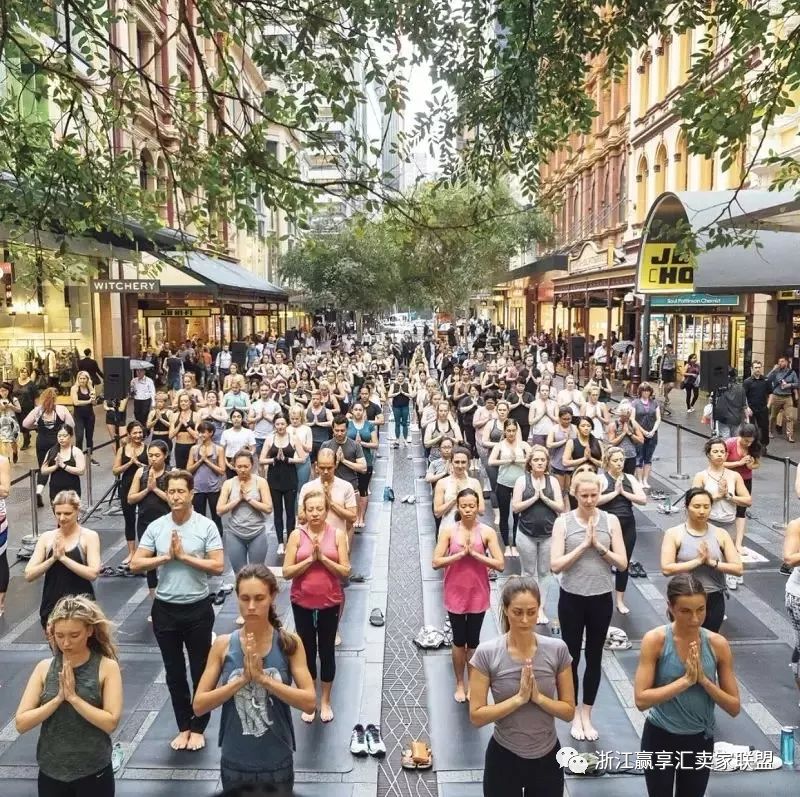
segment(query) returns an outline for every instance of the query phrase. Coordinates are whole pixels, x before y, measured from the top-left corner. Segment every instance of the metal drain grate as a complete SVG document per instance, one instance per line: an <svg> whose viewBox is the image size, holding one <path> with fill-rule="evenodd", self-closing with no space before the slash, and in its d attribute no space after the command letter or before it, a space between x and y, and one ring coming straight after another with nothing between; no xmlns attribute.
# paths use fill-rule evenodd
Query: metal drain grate
<svg viewBox="0 0 800 797"><path fill-rule="evenodd" d="M377 794L381 797L438 797L437 779L433 771L403 770L400 764L401 752L412 739L430 739L423 657L411 641L423 622L422 575L420 569L416 507L398 502L393 505L392 514L383 680L381 728L387 751L387 758L379 765ZM392 483L397 496L414 494L414 463L406 458L404 449L394 453Z"/></svg>

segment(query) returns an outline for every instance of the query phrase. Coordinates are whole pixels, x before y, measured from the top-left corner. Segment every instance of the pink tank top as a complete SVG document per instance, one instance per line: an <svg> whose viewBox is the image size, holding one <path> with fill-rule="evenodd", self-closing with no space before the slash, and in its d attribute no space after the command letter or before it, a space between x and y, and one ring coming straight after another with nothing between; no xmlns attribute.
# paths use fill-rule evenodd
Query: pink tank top
<svg viewBox="0 0 800 797"><path fill-rule="evenodd" d="M314 562L307 570L293 579L290 594L290 601L306 609L325 609L341 604L344 599L340 579L320 562ZM325 556L335 562L340 561L336 542L336 530L331 526L326 524L320 543L320 548ZM307 560L312 556L313 544L306 528L300 525L300 540L296 555L296 563Z"/></svg>
<svg viewBox="0 0 800 797"><path fill-rule="evenodd" d="M446 611L456 614L479 613L486 612L490 606L490 590L487 567L472 557L465 557L446 568L444 579L444 603ZM472 550L481 554L486 554L482 534L483 524L475 524L470 541ZM459 523L455 528L456 534L451 536L447 555L453 555L464 549L461 543L463 526Z"/></svg>

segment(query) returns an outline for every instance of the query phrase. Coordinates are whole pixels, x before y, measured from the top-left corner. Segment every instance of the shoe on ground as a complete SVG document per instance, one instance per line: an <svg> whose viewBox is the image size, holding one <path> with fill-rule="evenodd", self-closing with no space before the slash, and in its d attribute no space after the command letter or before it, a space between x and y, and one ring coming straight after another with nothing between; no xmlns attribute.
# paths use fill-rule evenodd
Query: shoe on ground
<svg viewBox="0 0 800 797"><path fill-rule="evenodd" d="M365 731L367 747L369 754L375 757L384 757L386 754L386 748L381 736L379 728L373 724L368 724Z"/></svg>
<svg viewBox="0 0 800 797"><path fill-rule="evenodd" d="M781 566L779 571L781 575L787 576L791 576L793 569L792 567L785 563L781 565Z"/></svg>
<svg viewBox="0 0 800 797"><path fill-rule="evenodd" d="M726 575L725 578L726 585L729 590L734 591L738 589L738 582L735 576L731 575Z"/></svg>
<svg viewBox="0 0 800 797"><path fill-rule="evenodd" d="M285 551L285 545L281 542L278 546L277 550L276 555L280 556L284 555Z"/></svg>
<svg viewBox="0 0 800 797"><path fill-rule="evenodd" d="M693 408L687 408L686 412L688 413L692 413L696 410Z"/></svg>
<svg viewBox="0 0 800 797"><path fill-rule="evenodd" d="M42 508L44 507L44 503L43 498L41 493L37 493L36 500L37 506L38 508Z"/></svg>
<svg viewBox="0 0 800 797"><path fill-rule="evenodd" d="M93 459L90 460L90 461L92 465L97 466L101 465L100 464L97 460Z"/></svg>
<svg viewBox="0 0 800 797"><path fill-rule="evenodd" d="M380 608L374 608L370 614L369 621L372 626L379 627L384 626L385 620L383 613Z"/></svg>
<svg viewBox="0 0 800 797"><path fill-rule="evenodd" d="M217 606L223 605L226 599L227 594L223 592L219 592L214 595L213 600L213 604Z"/></svg>

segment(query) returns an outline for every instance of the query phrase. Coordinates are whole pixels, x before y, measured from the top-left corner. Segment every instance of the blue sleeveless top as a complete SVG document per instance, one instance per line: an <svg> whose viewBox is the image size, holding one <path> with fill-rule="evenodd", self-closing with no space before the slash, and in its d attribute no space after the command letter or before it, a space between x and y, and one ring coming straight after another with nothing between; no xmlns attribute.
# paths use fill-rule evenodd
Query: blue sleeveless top
<svg viewBox="0 0 800 797"><path fill-rule="evenodd" d="M223 704L219 736L222 765L244 772L269 772L292 765L295 740L289 705L270 694L262 685L247 683L230 699ZM272 647L263 660L264 671L278 677L287 685L293 683L288 659L280 643L280 637L277 631L273 635ZM225 684L243 672L243 654L239 631L231 634L219 684Z"/></svg>
<svg viewBox="0 0 800 797"><path fill-rule="evenodd" d="M695 684L687 690L666 702L651 708L647 717L650 722L660 728L674 734L689 735L703 733L706 738L713 738L715 727L714 702L701 685ZM675 648L672 626L668 623L665 627L665 637L664 646L657 665L654 687L660 687L671 683L684 676L686 669ZM701 628L701 648L700 655L702 667L707 678L716 683L717 679L717 661L706 630Z"/></svg>

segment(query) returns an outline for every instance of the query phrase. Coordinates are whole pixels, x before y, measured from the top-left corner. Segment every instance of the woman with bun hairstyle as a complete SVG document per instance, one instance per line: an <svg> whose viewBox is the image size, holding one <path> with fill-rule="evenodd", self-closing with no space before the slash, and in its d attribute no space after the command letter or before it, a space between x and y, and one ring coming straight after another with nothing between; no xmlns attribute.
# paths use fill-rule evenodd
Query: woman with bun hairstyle
<svg viewBox="0 0 800 797"><path fill-rule="evenodd" d="M711 768L702 763L711 759L714 753L715 709L717 705L734 718L740 712L740 698L730 645L724 637L705 628L707 596L702 582L692 573L684 572L672 577L667 586L668 616L670 622L647 632L642 640L639 661L634 682L634 698L637 709L648 712L642 735L640 756L649 757L654 765L643 768L648 797L701 797L705 795Z"/></svg>
<svg viewBox="0 0 800 797"><path fill-rule="evenodd" d="M433 556L432 565L435 570L444 568L444 604L449 617L453 633L451 653L456 683L454 698L459 704L468 700L465 681L467 663L480 641L480 634L484 616L490 605L489 568L501 573L504 568L504 557L493 528L480 522L478 515L479 495L474 489L466 488L458 492L454 525L448 525L441 530Z"/></svg>

